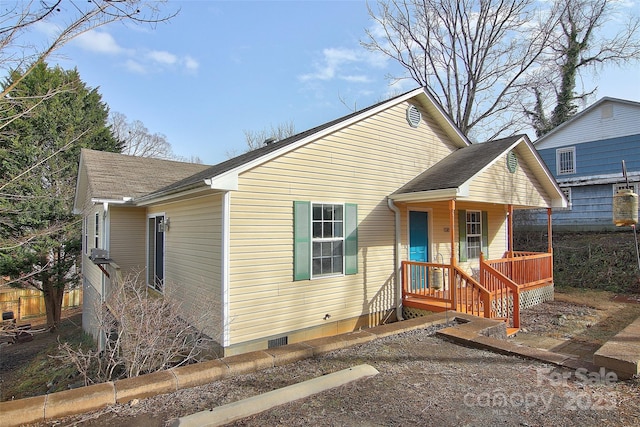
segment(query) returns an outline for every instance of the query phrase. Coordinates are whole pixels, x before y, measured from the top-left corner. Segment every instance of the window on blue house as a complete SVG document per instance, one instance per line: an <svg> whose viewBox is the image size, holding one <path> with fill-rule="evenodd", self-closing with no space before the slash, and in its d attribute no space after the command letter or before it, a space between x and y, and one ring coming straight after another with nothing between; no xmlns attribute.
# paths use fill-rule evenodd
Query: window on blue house
<svg viewBox="0 0 640 427"><path fill-rule="evenodd" d="M567 148L556 149L556 156L557 174L559 175L572 174L576 172L576 168L575 147L571 147Z"/></svg>

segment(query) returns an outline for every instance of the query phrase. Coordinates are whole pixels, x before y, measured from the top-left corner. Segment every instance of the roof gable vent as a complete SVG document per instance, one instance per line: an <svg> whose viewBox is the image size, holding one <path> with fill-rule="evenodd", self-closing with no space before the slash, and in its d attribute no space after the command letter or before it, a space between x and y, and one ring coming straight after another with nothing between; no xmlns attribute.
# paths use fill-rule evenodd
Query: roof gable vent
<svg viewBox="0 0 640 427"><path fill-rule="evenodd" d="M416 106L412 105L408 105L410 106L407 109L406 114L407 120L411 127L418 127L419 124L421 120L421 114L419 110Z"/></svg>

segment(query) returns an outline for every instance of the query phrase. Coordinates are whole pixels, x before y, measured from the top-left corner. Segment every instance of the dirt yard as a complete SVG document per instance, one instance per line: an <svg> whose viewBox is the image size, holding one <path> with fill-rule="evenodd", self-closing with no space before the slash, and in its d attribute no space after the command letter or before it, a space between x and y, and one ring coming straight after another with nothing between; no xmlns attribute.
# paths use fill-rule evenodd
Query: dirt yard
<svg viewBox="0 0 640 427"><path fill-rule="evenodd" d="M611 383L595 375L585 380L577 372L555 370L550 365L463 347L435 337L433 329L404 333L287 366L270 369L123 405L116 405L97 412L44 424L50 426L164 426L176 418L364 363L374 366L380 373L375 376L286 405L238 422L235 426L365 426L450 425L483 426L487 425L528 426L556 425L569 426L640 426L640 380ZM593 344L605 341L640 314L640 303L615 301L612 293L558 293L555 301L522 312L523 335L549 337L558 340L575 340ZM14 354L2 347L2 358Z"/></svg>

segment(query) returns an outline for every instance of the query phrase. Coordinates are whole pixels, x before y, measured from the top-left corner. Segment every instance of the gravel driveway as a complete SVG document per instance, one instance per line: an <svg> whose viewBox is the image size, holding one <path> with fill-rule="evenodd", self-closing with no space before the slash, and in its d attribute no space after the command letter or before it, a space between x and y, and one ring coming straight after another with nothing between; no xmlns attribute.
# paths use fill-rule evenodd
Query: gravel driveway
<svg viewBox="0 0 640 427"><path fill-rule="evenodd" d="M436 337L432 329L407 332L295 363L139 401L132 405L116 405L99 412L54 422L47 425L120 426L164 426L176 418L367 362L379 371L378 375L261 413L233 424L239 426L483 426L640 426L640 380L613 383L596 373L555 370L551 365L464 347Z"/></svg>

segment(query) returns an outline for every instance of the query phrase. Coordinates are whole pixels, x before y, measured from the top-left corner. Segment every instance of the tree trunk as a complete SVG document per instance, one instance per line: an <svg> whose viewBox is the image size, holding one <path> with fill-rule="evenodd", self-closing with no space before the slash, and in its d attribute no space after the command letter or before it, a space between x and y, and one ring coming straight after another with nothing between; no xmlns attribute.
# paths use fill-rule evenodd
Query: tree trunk
<svg viewBox="0 0 640 427"><path fill-rule="evenodd" d="M43 284L43 290L45 303L47 322L48 327L52 332L56 329L61 317L61 309L64 293L64 287L55 286L52 280Z"/></svg>

